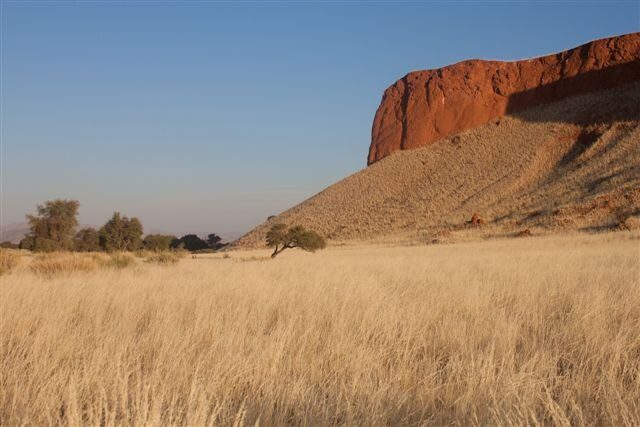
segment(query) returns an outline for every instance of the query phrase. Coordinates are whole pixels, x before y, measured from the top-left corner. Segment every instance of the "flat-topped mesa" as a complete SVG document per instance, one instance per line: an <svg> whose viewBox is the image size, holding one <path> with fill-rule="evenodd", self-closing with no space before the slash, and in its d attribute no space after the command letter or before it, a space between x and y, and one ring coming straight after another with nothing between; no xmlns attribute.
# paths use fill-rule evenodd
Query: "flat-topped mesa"
<svg viewBox="0 0 640 427"><path fill-rule="evenodd" d="M589 92L606 89L640 79L640 32L594 41L564 52L532 59L511 62L476 60L465 61L439 69L411 72L387 89L384 94L373 123L371 144L368 156L369 165L398 150L417 148L468 129L476 127L507 114L538 105Z"/></svg>

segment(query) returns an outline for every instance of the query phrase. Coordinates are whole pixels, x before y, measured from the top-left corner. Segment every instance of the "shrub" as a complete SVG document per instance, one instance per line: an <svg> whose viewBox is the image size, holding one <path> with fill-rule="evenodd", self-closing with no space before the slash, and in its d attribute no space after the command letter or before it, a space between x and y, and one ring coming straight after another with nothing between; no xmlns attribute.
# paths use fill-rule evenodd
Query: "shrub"
<svg viewBox="0 0 640 427"><path fill-rule="evenodd" d="M74 238L74 247L75 251L82 252L95 252L100 250L99 236L98 231L93 228L89 227L81 230L77 232Z"/></svg>
<svg viewBox="0 0 640 427"><path fill-rule="evenodd" d="M135 263L135 258L131 254L125 253L115 253L110 255L108 259L104 261L102 265L109 268L122 269L130 266Z"/></svg>
<svg viewBox="0 0 640 427"><path fill-rule="evenodd" d="M227 243L222 243L222 238L216 234L212 233L207 236L207 243L210 249L215 250L213 251L221 249L227 245Z"/></svg>
<svg viewBox="0 0 640 427"><path fill-rule="evenodd" d="M13 250L1 249L0 252L0 275L6 274L18 266L20 262L21 257L19 253Z"/></svg>
<svg viewBox="0 0 640 427"><path fill-rule="evenodd" d="M175 236L171 235L154 234L150 234L144 237L143 244L144 249L151 251L167 251L171 249L171 245L173 241L177 240Z"/></svg>
<svg viewBox="0 0 640 427"><path fill-rule="evenodd" d="M183 236L179 239L174 240L171 244L172 248L179 248L184 249L189 251L193 251L210 248L207 242L194 234L188 234Z"/></svg>
<svg viewBox="0 0 640 427"><path fill-rule="evenodd" d="M162 252L149 256L146 260L146 262L164 265L168 265L177 263L181 259L181 254L174 251L175 252Z"/></svg>
<svg viewBox="0 0 640 427"><path fill-rule="evenodd" d="M32 251L34 248L34 244L35 240L33 236L27 235L19 242L19 249Z"/></svg>
<svg viewBox="0 0 640 427"><path fill-rule="evenodd" d="M78 272L88 272L96 270L98 266L95 257L86 255L70 253L48 253L39 255L30 263L29 267L34 273L46 276L51 276L61 274L66 274Z"/></svg>
<svg viewBox="0 0 640 427"><path fill-rule="evenodd" d="M19 245L14 243L10 241L5 241L1 243L0 244L0 248L9 249L19 249Z"/></svg>

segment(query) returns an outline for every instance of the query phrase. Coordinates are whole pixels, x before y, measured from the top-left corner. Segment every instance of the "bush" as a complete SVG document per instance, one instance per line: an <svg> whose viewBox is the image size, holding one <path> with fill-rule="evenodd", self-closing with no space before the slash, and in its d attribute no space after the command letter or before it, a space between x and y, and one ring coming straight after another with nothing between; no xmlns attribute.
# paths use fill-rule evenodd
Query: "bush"
<svg viewBox="0 0 640 427"><path fill-rule="evenodd" d="M77 232L74 238L74 247L75 251L80 252L95 252L101 250L98 231L93 228L89 227L81 230Z"/></svg>
<svg viewBox="0 0 640 427"><path fill-rule="evenodd" d="M68 253L48 253L37 256L30 264L29 268L36 274L47 276L52 276L60 274L67 274L79 272L89 272L97 269L98 264L93 256L80 254Z"/></svg>
<svg viewBox="0 0 640 427"><path fill-rule="evenodd" d="M192 251L200 250L209 248L208 243L200 238L194 234L188 234L183 236L179 239L174 240L171 244L171 247L178 249L178 248L187 250Z"/></svg>
<svg viewBox="0 0 640 427"><path fill-rule="evenodd" d="M177 240L175 236L171 235L154 234L150 234L144 237L143 244L143 248L147 250L156 252L161 251L167 251L171 249L171 245L173 241Z"/></svg>
<svg viewBox="0 0 640 427"><path fill-rule="evenodd" d="M26 235L19 243L19 249L32 251L34 248L34 244L35 240L32 236Z"/></svg>
<svg viewBox="0 0 640 427"><path fill-rule="evenodd" d="M21 258L20 254L14 250L0 249L0 275L6 274L18 266L20 262Z"/></svg>
<svg viewBox="0 0 640 427"><path fill-rule="evenodd" d="M174 251L172 252L162 252L152 255L146 259L146 262L164 265L168 265L177 263L182 257L180 253Z"/></svg>
<svg viewBox="0 0 640 427"><path fill-rule="evenodd" d="M108 259L102 263L102 266L110 268L121 269L131 266L135 263L135 258L131 254L125 253L115 253L110 255Z"/></svg>
<svg viewBox="0 0 640 427"><path fill-rule="evenodd" d="M14 243L10 241L5 241L1 243L0 244L0 248L9 249L19 249L19 245Z"/></svg>

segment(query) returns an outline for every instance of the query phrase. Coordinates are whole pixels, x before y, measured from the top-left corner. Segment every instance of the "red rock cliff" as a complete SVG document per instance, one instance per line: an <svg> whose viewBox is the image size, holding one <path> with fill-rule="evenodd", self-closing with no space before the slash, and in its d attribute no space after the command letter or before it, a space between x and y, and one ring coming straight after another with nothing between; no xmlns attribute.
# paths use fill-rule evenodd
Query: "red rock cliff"
<svg viewBox="0 0 640 427"><path fill-rule="evenodd" d="M411 72L387 89L375 116L372 131L372 140L368 157L368 165L396 151L420 147L453 134L478 126L503 115L533 106L592 91L609 88L640 78L640 32L594 41L564 52L533 59L510 62L475 60L465 61L439 69Z"/></svg>

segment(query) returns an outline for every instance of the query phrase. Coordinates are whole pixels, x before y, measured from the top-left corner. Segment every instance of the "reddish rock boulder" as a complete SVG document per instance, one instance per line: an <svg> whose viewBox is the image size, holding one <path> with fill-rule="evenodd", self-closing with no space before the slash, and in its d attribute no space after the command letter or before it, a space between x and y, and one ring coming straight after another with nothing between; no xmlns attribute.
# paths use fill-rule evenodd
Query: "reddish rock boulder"
<svg viewBox="0 0 640 427"><path fill-rule="evenodd" d="M375 116L372 131L372 140L368 157L369 165L395 151L420 147L440 139L480 125L506 114L544 103L556 101L567 97L609 88L635 80L640 79L640 32L594 41L564 52L533 59L510 62L475 60L465 61L439 69L411 72L387 89Z"/></svg>

